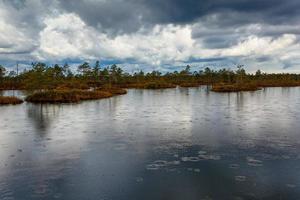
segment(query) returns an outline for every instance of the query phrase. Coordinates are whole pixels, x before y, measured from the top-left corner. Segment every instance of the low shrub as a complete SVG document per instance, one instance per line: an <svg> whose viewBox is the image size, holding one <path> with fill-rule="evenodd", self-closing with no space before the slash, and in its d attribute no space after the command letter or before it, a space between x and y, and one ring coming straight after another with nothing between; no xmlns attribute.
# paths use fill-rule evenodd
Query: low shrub
<svg viewBox="0 0 300 200"><path fill-rule="evenodd" d="M33 93L32 95L27 96L25 100L29 102L38 103L75 103L84 100L92 100L106 98L112 97L113 95L112 93L105 91L98 91L78 90L48 90L50 91L45 91Z"/></svg>

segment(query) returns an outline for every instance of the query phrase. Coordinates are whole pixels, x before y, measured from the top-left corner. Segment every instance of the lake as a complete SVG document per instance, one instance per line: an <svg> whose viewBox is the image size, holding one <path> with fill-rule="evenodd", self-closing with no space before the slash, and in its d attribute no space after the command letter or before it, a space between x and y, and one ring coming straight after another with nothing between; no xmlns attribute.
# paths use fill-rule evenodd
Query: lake
<svg viewBox="0 0 300 200"><path fill-rule="evenodd" d="M197 88L181 88L161 90L138 90L130 89L126 95L95 101L88 101L77 104L37 105L26 103L15 106L0 106L0 200L52 199L75 200L160 200L237 199L300 199L300 88L267 88L254 92L228 93L213 93L205 86ZM15 95L22 96L22 92L14 91ZM3 94L12 94L12 91L4 91Z"/></svg>

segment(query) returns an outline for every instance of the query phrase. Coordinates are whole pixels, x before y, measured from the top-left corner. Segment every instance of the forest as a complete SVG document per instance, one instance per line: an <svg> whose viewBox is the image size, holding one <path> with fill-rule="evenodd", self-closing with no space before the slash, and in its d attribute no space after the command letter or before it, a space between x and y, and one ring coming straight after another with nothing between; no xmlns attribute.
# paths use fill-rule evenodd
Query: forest
<svg viewBox="0 0 300 200"><path fill-rule="evenodd" d="M232 85L236 84L245 85L251 84L259 87L294 86L300 86L300 74L290 74L286 73L274 74L268 74L261 71L257 70L255 74L251 74L247 73L242 65L238 65L235 70L225 68L218 70L211 69L207 67L203 70L197 71L191 71L191 67L188 65L181 71L168 72L164 74L158 71L154 71L146 73L141 71L130 74L124 71L116 65L113 65L101 68L99 61L92 65L86 62L78 66L76 70L72 70L68 64L61 66L57 64L48 67L45 63L32 63L31 69L18 73L14 71L9 71L4 67L0 65L0 90L9 90L13 89L24 90L59 89L83 89L96 88L106 86L113 86L125 88L144 88L149 89L174 87L178 85L182 87L187 87L203 85Z"/></svg>

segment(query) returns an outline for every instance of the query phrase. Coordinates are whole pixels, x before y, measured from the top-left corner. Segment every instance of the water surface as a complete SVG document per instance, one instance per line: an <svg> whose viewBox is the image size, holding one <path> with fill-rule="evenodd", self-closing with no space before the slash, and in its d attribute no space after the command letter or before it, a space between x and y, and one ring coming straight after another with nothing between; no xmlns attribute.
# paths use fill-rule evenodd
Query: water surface
<svg viewBox="0 0 300 200"><path fill-rule="evenodd" d="M174 200L215 199L300 199L300 88L268 88L260 91L225 94L209 92L205 86L198 88L182 88L162 90L129 90L127 95L96 101L89 101L76 104L46 105L36 105L28 103L15 106L0 106L0 200L13 199L18 200L41 199L85 200L96 199L111 200L170 199ZM10 95L13 91L5 91L4 95ZM14 92L15 95L23 96L22 92Z"/></svg>

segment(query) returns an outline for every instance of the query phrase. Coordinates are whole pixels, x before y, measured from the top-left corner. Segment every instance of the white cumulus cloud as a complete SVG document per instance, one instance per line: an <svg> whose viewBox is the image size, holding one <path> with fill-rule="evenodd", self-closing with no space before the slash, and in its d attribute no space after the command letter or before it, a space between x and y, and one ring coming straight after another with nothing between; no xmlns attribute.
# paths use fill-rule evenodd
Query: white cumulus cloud
<svg viewBox="0 0 300 200"><path fill-rule="evenodd" d="M156 26L151 30L141 30L135 33L129 34L125 34L112 37L93 28L87 25L75 14L70 13L68 14L62 14L56 17L44 19L45 27L40 33L40 48L35 54L40 58L58 60L65 58L98 59L96 58L109 59L135 59L138 61L149 64L160 64L166 62L171 62L188 59L194 46L194 41L191 36L191 28L188 26L183 27L179 26Z"/></svg>

